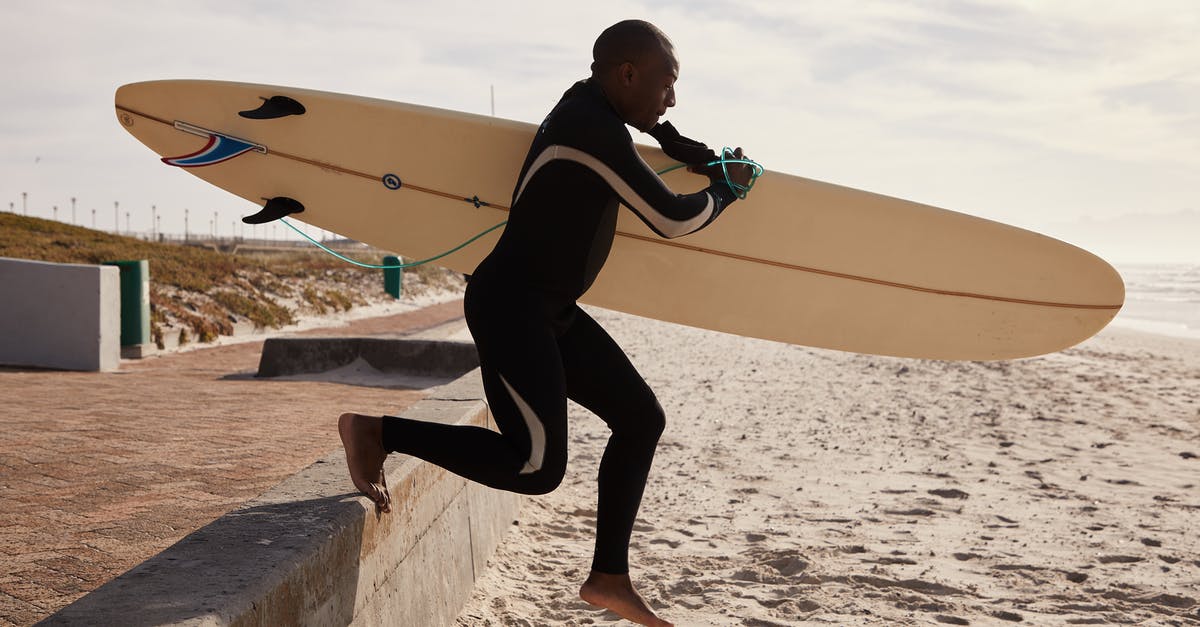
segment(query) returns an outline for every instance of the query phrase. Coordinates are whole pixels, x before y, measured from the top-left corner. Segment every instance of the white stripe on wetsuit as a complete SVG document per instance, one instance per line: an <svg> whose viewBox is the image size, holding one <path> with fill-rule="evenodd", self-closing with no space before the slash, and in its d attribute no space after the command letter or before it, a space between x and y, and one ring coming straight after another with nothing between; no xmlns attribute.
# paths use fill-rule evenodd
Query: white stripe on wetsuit
<svg viewBox="0 0 1200 627"><path fill-rule="evenodd" d="M541 468L543 464L546 445L544 427L534 411L506 380L502 374L499 377L513 399L527 425L531 437L530 457L519 474L528 474L536 472Z"/></svg>
<svg viewBox="0 0 1200 627"><path fill-rule="evenodd" d="M656 210L647 202L609 166L599 159L581 150L561 145L551 145L544 150L531 165L520 186L513 204L519 199L526 186L538 170L549 162L559 159L571 161L585 166L597 173L614 189L618 195L666 237L671 238L691 233L706 224L716 209L716 202L712 195L706 192L708 204L698 215L687 220L676 220L664 215Z"/></svg>

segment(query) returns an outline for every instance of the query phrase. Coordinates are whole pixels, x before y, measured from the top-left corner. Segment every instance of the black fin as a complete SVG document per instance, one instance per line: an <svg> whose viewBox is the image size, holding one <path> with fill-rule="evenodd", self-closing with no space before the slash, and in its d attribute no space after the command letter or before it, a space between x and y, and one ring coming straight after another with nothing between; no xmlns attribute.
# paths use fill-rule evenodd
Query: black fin
<svg viewBox="0 0 1200 627"><path fill-rule="evenodd" d="M255 214L242 218L242 221L247 224L262 224L273 221L288 215L304 211L304 206L299 202L293 199L286 197L274 197L267 200L265 206Z"/></svg>
<svg viewBox="0 0 1200 627"><path fill-rule="evenodd" d="M305 107L299 102L286 96L273 96L269 98L261 98L265 101L257 109L238 112L240 116L252 119L274 119L294 115L303 115L306 111Z"/></svg>

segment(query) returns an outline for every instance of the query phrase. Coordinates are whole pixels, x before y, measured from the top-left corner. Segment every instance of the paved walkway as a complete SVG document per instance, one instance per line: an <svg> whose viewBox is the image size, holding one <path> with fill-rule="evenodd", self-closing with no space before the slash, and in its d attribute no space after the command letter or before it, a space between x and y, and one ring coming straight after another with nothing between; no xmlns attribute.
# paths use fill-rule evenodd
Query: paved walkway
<svg viewBox="0 0 1200 627"><path fill-rule="evenodd" d="M33 624L252 498L340 446L334 421L342 411L395 412L419 400L424 392L305 382L260 381L245 376L256 371L263 342L256 341L126 362L117 373L86 373L0 368L0 588L0 626ZM461 318L461 300L406 313L354 322L345 327L309 330L299 335L390 335L417 332Z"/></svg>

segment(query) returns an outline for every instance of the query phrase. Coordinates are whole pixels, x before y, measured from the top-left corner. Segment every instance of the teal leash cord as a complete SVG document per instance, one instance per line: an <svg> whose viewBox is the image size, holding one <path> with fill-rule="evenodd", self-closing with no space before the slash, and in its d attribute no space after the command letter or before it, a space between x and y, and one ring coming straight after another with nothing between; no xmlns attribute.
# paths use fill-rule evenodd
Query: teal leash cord
<svg viewBox="0 0 1200 627"><path fill-rule="evenodd" d="M281 222L324 251L342 260L357 266L370 269L402 269L419 266L436 260L449 255L463 248L489 233L505 225L507 221L498 224L482 232L456 247L450 250L427 259L395 265L378 265L362 263L344 256L330 249L308 235L292 224L285 218L280 218Z"/></svg>
<svg viewBox="0 0 1200 627"><path fill-rule="evenodd" d="M761 164L749 159L740 159L732 158L733 152L729 147L724 147L720 156L717 160L707 163L705 167L721 164L726 183L739 199L745 199L757 180L765 171ZM738 184L729 179L728 164L741 164L750 165L753 169L751 179L748 185ZM686 164L679 164L657 172L660 175L689 166Z"/></svg>
<svg viewBox="0 0 1200 627"><path fill-rule="evenodd" d="M764 172L764 168L754 160L730 158L734 152L728 147L724 147L720 159L705 164L705 167L721 164L726 183L739 199L745 199L757 180ZM395 265L379 265L362 263L337 253L314 239L284 218L279 218L281 222L321 249L339 259L357 266L369 269L405 269L426 264L454 253L495 230L507 224L507 220L489 228L452 249L427 259ZM744 186L730 181L727 164L744 164L752 166L753 173L749 184ZM687 164L679 164L656 172L659 176L687 166Z"/></svg>

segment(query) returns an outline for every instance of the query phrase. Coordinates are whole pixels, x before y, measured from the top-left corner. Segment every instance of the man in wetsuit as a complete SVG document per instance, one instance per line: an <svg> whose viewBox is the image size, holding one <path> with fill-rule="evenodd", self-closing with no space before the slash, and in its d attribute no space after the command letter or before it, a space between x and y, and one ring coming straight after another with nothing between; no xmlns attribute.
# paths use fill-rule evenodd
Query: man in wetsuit
<svg viewBox="0 0 1200 627"><path fill-rule="evenodd" d="M635 590L629 577L628 545L649 470L665 419L656 397L613 339L575 302L590 286L605 262L615 234L618 204L624 204L660 236L671 238L691 233L711 223L736 197L719 166L705 166L716 157L706 146L680 136L670 124L657 121L675 103L674 86L680 68L670 41L652 24L631 19L606 29L595 42L591 78L571 86L538 129L514 190L509 221L499 242L470 277L464 301L466 319L479 353L484 389L499 432L476 427L443 425L387 416L341 415L339 425L353 482L385 512L391 508L382 468L387 452L399 452L420 458L492 488L539 495L555 490L564 476L567 460L567 398L574 400L606 421L612 432L599 468L596 544L591 573L579 592L583 599L643 625L664 625ZM708 175L711 184L701 192L679 195L671 191L637 154L626 124L653 136L670 156L689 164L692 171ZM729 165L730 179L741 186L750 182L750 167Z"/></svg>

